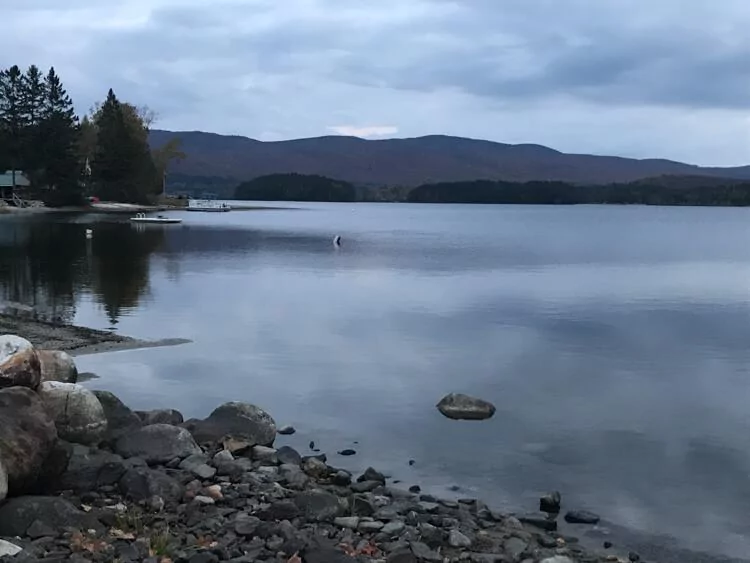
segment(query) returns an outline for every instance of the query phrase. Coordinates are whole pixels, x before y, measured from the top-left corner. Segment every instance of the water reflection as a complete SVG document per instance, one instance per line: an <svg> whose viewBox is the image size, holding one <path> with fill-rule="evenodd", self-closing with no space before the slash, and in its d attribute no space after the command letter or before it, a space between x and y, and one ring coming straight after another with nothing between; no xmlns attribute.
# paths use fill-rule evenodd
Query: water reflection
<svg viewBox="0 0 750 563"><path fill-rule="evenodd" d="M40 218L16 217L3 217L0 221L0 294L3 300L18 302L33 306L42 318L72 323L79 299L90 295L105 310L111 326L115 327L123 311L135 309L149 289L149 258L164 242L165 234L162 229L135 230L128 223L103 221L96 223L93 239L86 239L85 230L91 226L72 217Z"/></svg>

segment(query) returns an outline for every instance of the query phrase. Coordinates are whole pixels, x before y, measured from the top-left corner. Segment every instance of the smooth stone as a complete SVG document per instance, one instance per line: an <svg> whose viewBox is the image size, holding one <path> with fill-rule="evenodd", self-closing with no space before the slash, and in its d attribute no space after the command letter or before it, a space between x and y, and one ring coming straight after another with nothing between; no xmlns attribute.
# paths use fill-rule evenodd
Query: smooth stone
<svg viewBox="0 0 750 563"><path fill-rule="evenodd" d="M549 518L546 514L527 514L518 516L518 519L523 523L531 525L544 530L551 531L557 530L557 521Z"/></svg>
<svg viewBox="0 0 750 563"><path fill-rule="evenodd" d="M527 542L517 537L511 537L504 542L503 546L504 550L514 561L518 561L524 552L525 553L529 546Z"/></svg>
<svg viewBox="0 0 750 563"><path fill-rule="evenodd" d="M241 536L251 537L255 534L261 522L259 518L243 514L235 520L234 527L235 533Z"/></svg>
<svg viewBox="0 0 750 563"><path fill-rule="evenodd" d="M228 402L218 407L204 420L192 419L183 424L199 442L217 442L227 435L247 440L251 447L256 445L271 446L276 438L276 424L273 418L261 408L251 404L239 402Z"/></svg>
<svg viewBox="0 0 750 563"><path fill-rule="evenodd" d="M105 451L81 445L73 445L66 469L59 478L59 484L61 489L68 489L78 492L85 492L104 486L116 485L128 468L121 456Z"/></svg>
<svg viewBox="0 0 750 563"><path fill-rule="evenodd" d="M284 436L292 435L296 433L296 429L289 425L287 425L280 428L277 433L281 435L286 435Z"/></svg>
<svg viewBox="0 0 750 563"><path fill-rule="evenodd" d="M202 451L193 438L188 430L167 424L156 424L146 426L124 435L115 444L114 451L125 458L134 457L139 457L150 463L165 463L175 458L185 458L194 454L201 454Z"/></svg>
<svg viewBox="0 0 750 563"><path fill-rule="evenodd" d="M144 411L136 411L135 413L141 420L144 426L156 424L168 424L176 426L182 424L184 421L184 417L179 411L172 409L154 409L156 410Z"/></svg>
<svg viewBox="0 0 750 563"><path fill-rule="evenodd" d="M431 549L425 544L421 542L414 541L409 543L413 554L417 559L436 562L441 562L442 558L440 554L435 551Z"/></svg>
<svg viewBox="0 0 750 563"><path fill-rule="evenodd" d="M449 531L448 538L448 542L450 546L457 548L466 548L471 546L472 542L470 538L469 538L458 530L453 529Z"/></svg>
<svg viewBox="0 0 750 563"><path fill-rule="evenodd" d="M254 446L252 449L252 456L254 460L263 461L268 461L277 462L277 451L276 449L264 446Z"/></svg>
<svg viewBox="0 0 750 563"><path fill-rule="evenodd" d="M104 414L107 421L107 427L105 438L107 442L113 443L123 434L143 426L141 419L115 395L111 392L99 390L94 390L93 393L97 398L103 409Z"/></svg>
<svg viewBox="0 0 750 563"><path fill-rule="evenodd" d="M358 493L363 493L372 491L383 485L378 481L360 481L351 485L351 490Z"/></svg>
<svg viewBox="0 0 750 563"><path fill-rule="evenodd" d="M378 471L371 467L368 467L365 471L357 480L358 482L375 481L379 482L381 484L386 484L386 478L384 474Z"/></svg>
<svg viewBox="0 0 750 563"><path fill-rule="evenodd" d="M84 512L78 509L68 501L60 497L30 496L22 496L9 499L0 506L0 536L11 537L23 537L31 525L36 521L56 530L66 527L73 527L86 530L91 529L100 531L104 528L93 514Z"/></svg>
<svg viewBox="0 0 750 563"><path fill-rule="evenodd" d="M222 463L234 461L234 457L230 451L226 450L221 450L213 456L213 462L218 465Z"/></svg>
<svg viewBox="0 0 750 563"><path fill-rule="evenodd" d="M120 491L126 496L136 501L140 501L147 500L155 496L159 496L166 501L175 502L179 501L183 497L184 490L183 486L173 478L166 474L160 471L150 469L147 467L134 467L126 471L119 482Z"/></svg>
<svg viewBox="0 0 750 563"><path fill-rule="evenodd" d="M438 503L421 501L417 505L420 511L425 513L432 514L438 512L440 506Z"/></svg>
<svg viewBox="0 0 750 563"><path fill-rule="evenodd" d="M600 521L600 517L596 514L588 511L570 511L565 514L565 521L569 523L576 524L580 524L595 525Z"/></svg>
<svg viewBox="0 0 750 563"><path fill-rule="evenodd" d="M55 422L58 434L61 439L71 442L90 445L98 444L104 437L108 427L107 419L101 403L94 393L82 386L77 384L54 381L45 381L40 386L38 392Z"/></svg>
<svg viewBox="0 0 750 563"><path fill-rule="evenodd" d="M41 381L56 381L70 383L77 383L78 377L78 370L72 357L67 353L63 351L51 350L35 350L40 363L41 375Z"/></svg>
<svg viewBox="0 0 750 563"><path fill-rule="evenodd" d="M386 559L386 563L417 563L417 559L411 549L399 549L390 553L389 553Z"/></svg>
<svg viewBox="0 0 750 563"><path fill-rule="evenodd" d="M19 386L36 390L41 382L41 364L36 351L30 341L15 335L0 335L0 388Z"/></svg>
<svg viewBox="0 0 750 563"><path fill-rule="evenodd" d="M339 455L347 457L356 455L357 452L353 449L345 449L338 452Z"/></svg>
<svg viewBox="0 0 750 563"><path fill-rule="evenodd" d="M300 493L294 500L295 504L303 513L307 519L318 522L331 521L344 513L346 507L336 495L322 490L311 490Z"/></svg>
<svg viewBox="0 0 750 563"><path fill-rule="evenodd" d="M45 464L54 449L57 439L57 433L54 422L40 396L30 389L23 387L13 387L0 390L0 502L8 494L20 494L34 486L44 474Z"/></svg>
<svg viewBox="0 0 750 563"><path fill-rule="evenodd" d="M299 466L302 464L302 456L293 448L288 446L284 446L276 450L276 457L280 464L291 464Z"/></svg>
<svg viewBox="0 0 750 563"><path fill-rule="evenodd" d="M395 536L399 534L404 531L405 527L405 523L401 521L395 520L385 524L382 529L381 532L390 536Z"/></svg>
<svg viewBox="0 0 750 563"><path fill-rule="evenodd" d="M351 474L343 470L338 470L332 477L332 481L334 485L341 486L349 486L352 482L352 478Z"/></svg>
<svg viewBox="0 0 750 563"><path fill-rule="evenodd" d="M445 396L436 406L441 413L448 418L455 420L483 420L491 418L495 413L496 407L487 401L462 394L451 393Z"/></svg>
<svg viewBox="0 0 750 563"><path fill-rule="evenodd" d="M202 495L196 495L193 500L194 503L205 505L211 505L215 504L215 500L212 498L208 496Z"/></svg>
<svg viewBox="0 0 750 563"><path fill-rule="evenodd" d="M0 558L5 557L12 557L24 550L22 548L12 543L5 540L0 539Z"/></svg>
<svg viewBox="0 0 750 563"><path fill-rule="evenodd" d="M544 559L539 562L541 563L575 563L575 561L567 556L557 555L558 556L549 557Z"/></svg>
<svg viewBox="0 0 750 563"><path fill-rule="evenodd" d="M207 464L208 458L202 454L194 454L189 456L180 462L179 468L190 472L197 477L205 480L214 477L217 471L216 468L212 467Z"/></svg>
<svg viewBox="0 0 750 563"><path fill-rule="evenodd" d="M356 530L360 523L360 518L356 516L351 516L349 517L338 517L334 519L334 524L339 527L345 528L347 529Z"/></svg>

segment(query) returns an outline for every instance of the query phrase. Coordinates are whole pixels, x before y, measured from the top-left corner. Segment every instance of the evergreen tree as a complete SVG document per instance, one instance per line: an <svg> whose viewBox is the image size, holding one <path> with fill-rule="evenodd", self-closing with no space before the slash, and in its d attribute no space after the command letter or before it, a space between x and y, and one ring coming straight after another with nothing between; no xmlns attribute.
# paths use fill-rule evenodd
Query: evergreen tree
<svg viewBox="0 0 750 563"><path fill-rule="evenodd" d="M24 127L24 119L22 106L23 92L23 76L19 66L14 66L0 73L0 126L3 130L4 143L7 155L6 159L14 173L20 168L22 156L22 146Z"/></svg>
<svg viewBox="0 0 750 563"><path fill-rule="evenodd" d="M40 173L43 166L43 156L40 147L42 138L41 127L47 90L43 75L37 66L31 65L23 77L20 103L21 117L23 123L21 168L30 176L36 179Z"/></svg>
<svg viewBox="0 0 750 563"><path fill-rule="evenodd" d="M58 205L79 203L81 197L80 174L80 165L77 151L79 130L72 100L64 88L54 69L52 67L46 76L40 126L41 141L37 144L42 147L43 171L44 182L54 194L50 197Z"/></svg>

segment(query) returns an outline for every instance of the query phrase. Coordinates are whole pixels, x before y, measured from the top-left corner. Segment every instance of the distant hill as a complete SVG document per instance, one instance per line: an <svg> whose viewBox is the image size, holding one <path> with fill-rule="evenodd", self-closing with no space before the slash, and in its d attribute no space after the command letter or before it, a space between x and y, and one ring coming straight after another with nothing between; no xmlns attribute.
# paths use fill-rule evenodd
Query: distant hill
<svg viewBox="0 0 750 563"><path fill-rule="evenodd" d="M640 159L563 153L544 146L528 144L513 145L473 139L437 135L404 139L366 140L354 137L334 136L272 142L264 142L240 136L227 136L202 132L174 132L155 130L151 132L151 145L157 148L176 136L182 138L187 159L174 165L171 171L186 177L198 176L231 179L234 183L272 174L294 173L324 176L363 186L414 186L442 182L460 182L483 179L517 182L540 181L560 181L577 184L600 184L630 182L658 176L693 176L750 179L750 166L721 168L696 166L663 159Z"/></svg>

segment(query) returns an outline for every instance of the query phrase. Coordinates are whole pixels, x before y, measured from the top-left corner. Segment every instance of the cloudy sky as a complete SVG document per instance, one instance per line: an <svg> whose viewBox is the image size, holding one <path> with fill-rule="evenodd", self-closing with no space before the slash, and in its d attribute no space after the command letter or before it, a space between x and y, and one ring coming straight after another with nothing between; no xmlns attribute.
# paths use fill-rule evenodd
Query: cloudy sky
<svg viewBox="0 0 750 563"><path fill-rule="evenodd" d="M256 0L0 0L0 66L37 64L56 67L82 113L112 87L122 100L148 105L159 113L158 127L179 130L205 130L271 140L345 133L373 138L444 133L514 143L534 141L565 151L644 157L665 157L700 164L750 164L750 7L747 0L657 0Z"/></svg>

